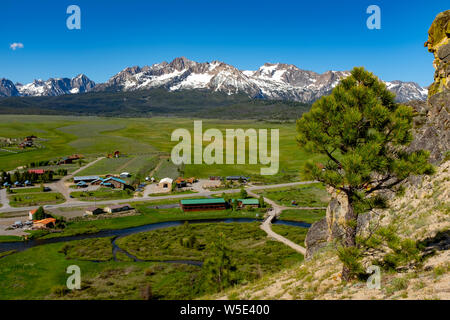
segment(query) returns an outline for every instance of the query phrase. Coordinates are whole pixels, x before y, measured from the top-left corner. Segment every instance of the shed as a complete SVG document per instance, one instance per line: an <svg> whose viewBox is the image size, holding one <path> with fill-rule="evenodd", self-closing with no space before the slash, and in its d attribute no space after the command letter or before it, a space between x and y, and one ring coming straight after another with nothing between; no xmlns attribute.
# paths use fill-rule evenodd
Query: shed
<svg viewBox="0 0 450 320"><path fill-rule="evenodd" d="M128 211L134 209L128 204L122 204L120 205L114 205L105 207L105 209L104 210L109 213L113 213L118 212Z"/></svg>
<svg viewBox="0 0 450 320"><path fill-rule="evenodd" d="M104 213L103 209L96 207L90 207L86 209L85 212L88 215L95 215Z"/></svg>
<svg viewBox="0 0 450 320"><path fill-rule="evenodd" d="M240 207L254 207L258 208L260 204L258 199L252 198L248 199L239 199L237 200Z"/></svg>

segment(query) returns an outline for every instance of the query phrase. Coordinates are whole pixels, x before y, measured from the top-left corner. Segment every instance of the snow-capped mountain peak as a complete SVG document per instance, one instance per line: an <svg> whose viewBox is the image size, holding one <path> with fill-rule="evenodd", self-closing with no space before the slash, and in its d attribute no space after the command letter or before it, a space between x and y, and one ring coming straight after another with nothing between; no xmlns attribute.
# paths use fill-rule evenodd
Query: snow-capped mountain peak
<svg viewBox="0 0 450 320"><path fill-rule="evenodd" d="M303 70L292 64L276 63L266 63L253 71L249 70L241 71L233 66L220 61L205 62L201 63L190 60L184 57L174 58L170 63L164 62L142 67L136 66L126 68L113 76L105 83L96 85L84 75L80 74L74 78L52 78L46 81L36 80L28 84L12 84L9 80L3 79L0 83L0 96L20 95L25 96L53 96L65 94L73 94L93 91L130 91L157 88L164 88L170 91L199 89L225 93L230 95L239 93L247 95L252 98L261 98L277 100L290 100L310 103L327 94L344 78L350 75L350 71L328 71L321 74L313 71ZM398 101L402 102L412 100L427 100L427 90L412 82L390 81L386 83L388 89L396 93Z"/></svg>
<svg viewBox="0 0 450 320"><path fill-rule="evenodd" d="M90 91L95 87L95 83L83 74L79 74L79 75L72 79L66 78L51 78L45 81L40 79L39 80L35 80L31 83L23 85L21 84L16 84L16 87L21 96L57 96L65 94L83 93Z"/></svg>

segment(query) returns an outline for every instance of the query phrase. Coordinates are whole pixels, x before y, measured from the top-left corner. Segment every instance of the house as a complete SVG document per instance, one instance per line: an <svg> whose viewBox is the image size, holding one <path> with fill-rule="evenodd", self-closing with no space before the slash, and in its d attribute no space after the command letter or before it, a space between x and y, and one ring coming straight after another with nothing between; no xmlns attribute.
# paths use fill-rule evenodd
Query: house
<svg viewBox="0 0 450 320"><path fill-rule="evenodd" d="M29 213L29 220L35 220L34 217L35 213L36 215L37 209L32 209L34 210L30 210Z"/></svg>
<svg viewBox="0 0 450 320"><path fill-rule="evenodd" d="M56 223L56 219L54 218L48 218L41 220L33 221L33 228L38 229L44 229L52 226L55 227Z"/></svg>
<svg viewBox="0 0 450 320"><path fill-rule="evenodd" d="M241 208L248 207L259 208L260 204L258 199L252 198L248 199L237 199L238 206ZM234 202L234 199L233 200Z"/></svg>
<svg viewBox="0 0 450 320"><path fill-rule="evenodd" d="M187 184L186 180L180 177L178 178L177 178L175 182L178 189L179 188L183 188L187 186Z"/></svg>
<svg viewBox="0 0 450 320"><path fill-rule="evenodd" d="M164 190L162 191L171 191L172 189L173 179L167 177L162 179L161 179L159 183L158 182L158 187L162 189Z"/></svg>
<svg viewBox="0 0 450 320"><path fill-rule="evenodd" d="M210 175L209 180L221 180L221 177L217 176L211 176Z"/></svg>
<svg viewBox="0 0 450 320"><path fill-rule="evenodd" d="M78 160L84 158L84 156L82 155L76 154L72 154L74 155L70 155L68 158L68 159L73 160Z"/></svg>
<svg viewBox="0 0 450 320"><path fill-rule="evenodd" d="M85 188L89 185L84 181L81 181L79 182L75 185L79 188Z"/></svg>
<svg viewBox="0 0 450 320"><path fill-rule="evenodd" d="M90 215L96 215L104 213L103 209L96 207L90 207L85 210L85 214Z"/></svg>
<svg viewBox="0 0 450 320"><path fill-rule="evenodd" d="M43 169L32 169L28 170L28 173L32 174L41 175L45 173L45 170Z"/></svg>
<svg viewBox="0 0 450 320"><path fill-rule="evenodd" d="M58 165L65 164L71 164L73 163L73 159L69 158L70 157L66 157L62 159L58 162Z"/></svg>
<svg viewBox="0 0 450 320"><path fill-rule="evenodd" d="M199 180L194 177L190 177L192 178L189 178L185 181L189 184L192 184L196 182L199 182L197 181Z"/></svg>
<svg viewBox="0 0 450 320"><path fill-rule="evenodd" d="M183 211L198 211L219 210L225 210L227 205L226 201L222 198L204 198L202 199L184 199L180 201L180 205Z"/></svg>
<svg viewBox="0 0 450 320"><path fill-rule="evenodd" d="M119 205L114 205L106 207L105 208L104 210L108 213L112 213L128 211L134 209L128 204L123 204Z"/></svg>
<svg viewBox="0 0 450 320"><path fill-rule="evenodd" d="M109 187L125 189L125 188L129 187L129 186L126 181L116 177L110 177L105 179L99 184L101 185Z"/></svg>
<svg viewBox="0 0 450 320"><path fill-rule="evenodd" d="M87 182L92 182L101 178L98 176L80 176L78 177L74 177L74 183L77 183L82 181Z"/></svg>

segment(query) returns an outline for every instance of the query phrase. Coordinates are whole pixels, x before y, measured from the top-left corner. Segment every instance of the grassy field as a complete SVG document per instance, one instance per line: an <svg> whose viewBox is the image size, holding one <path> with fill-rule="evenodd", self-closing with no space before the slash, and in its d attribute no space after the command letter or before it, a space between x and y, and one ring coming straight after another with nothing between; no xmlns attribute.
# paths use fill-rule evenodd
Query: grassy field
<svg viewBox="0 0 450 320"><path fill-rule="evenodd" d="M17 207L38 206L48 204L57 204L65 202L65 199L62 194L55 192L34 192L32 193L21 193L17 195L10 195L8 196L10 203L11 207Z"/></svg>
<svg viewBox="0 0 450 320"><path fill-rule="evenodd" d="M34 188L11 188L10 191L11 193L9 194L25 194L34 193L38 193L42 192L42 189L40 187L36 187Z"/></svg>
<svg viewBox="0 0 450 320"><path fill-rule="evenodd" d="M326 210L300 210L292 209L290 210L284 210L281 214L279 218L280 220L297 221L311 223L313 223L320 220L325 217L326 214Z"/></svg>
<svg viewBox="0 0 450 320"><path fill-rule="evenodd" d="M193 133L193 120L176 118L148 118L128 119L92 117L3 115L0 120L0 136L9 137L20 137L33 134L46 140L42 142L44 148L20 154L11 154L1 153L0 158L0 169L9 170L18 166L41 160L50 160L75 153L83 154L87 157L102 156L115 150L139 158L128 164L129 168L124 167L122 171L136 171L138 167L149 164L149 172L155 165L151 159L151 154L170 155L172 148L179 142L171 140L171 134L175 129L184 128ZM212 128L217 128L224 133L226 129L278 129L280 136L280 161L279 172L272 176L260 176L261 165L257 164L252 165L248 164L234 165L228 164L197 164L186 165L183 169L185 177L193 176L201 178L206 178L210 176L245 175L251 177L253 181L260 181L269 183L295 181L303 178L299 173L302 163L308 160L317 160L318 158L299 148L295 140L296 134L294 123L277 123L261 121L242 120L203 120L203 131ZM162 166L156 174L160 176L179 176L179 171L175 165L169 163ZM85 173L102 174L97 171L109 171L108 164L99 163L98 170L90 168ZM204 141L202 145L206 146L209 142Z"/></svg>
<svg viewBox="0 0 450 320"><path fill-rule="evenodd" d="M326 207L329 201L329 196L322 184L318 183L317 184L299 185L300 186L263 190L257 190L256 193L261 194L266 197L276 202L281 205L286 206L292 206L291 202L294 200L297 204L297 206L312 207Z"/></svg>
<svg viewBox="0 0 450 320"><path fill-rule="evenodd" d="M155 166L156 161L157 157L151 153L146 155L136 155L124 156L117 158L107 158L103 159L91 166L79 172L77 176L97 175L114 174L119 174L125 171L133 175L135 175L139 173L144 174L149 173Z"/></svg>
<svg viewBox="0 0 450 320"><path fill-rule="evenodd" d="M304 228L293 227L284 225L272 225L272 230L275 232L300 245L302 246L306 245L304 243L308 229Z"/></svg>
<svg viewBox="0 0 450 320"><path fill-rule="evenodd" d="M239 269L251 274L246 276L247 280L255 277L256 269L263 273L277 271L280 265L286 266L296 261L300 261L304 258L288 247L278 242L269 239L258 223L213 223L209 224L187 224L180 226L140 233L121 238L116 241L118 246L142 260L198 260L202 261L213 254L210 245L216 239L218 234L223 234L232 253L232 257ZM188 248L180 243L191 236L196 238L193 248ZM292 233L300 228L294 227L285 227L286 231L290 228Z"/></svg>
<svg viewBox="0 0 450 320"><path fill-rule="evenodd" d="M151 284L155 299L187 299L195 296L189 284L193 274L200 272L197 267L181 265L174 265L158 263L137 263L115 262L111 261L102 263L71 259L67 258L62 251L64 243L53 244L35 247L25 251L9 255L0 259L0 277L2 281L0 288L0 299L125 299L129 300L142 299L141 291L147 283ZM65 285L68 275L66 271L69 265L78 265L82 271L82 289L68 294Z"/></svg>
<svg viewBox="0 0 450 320"><path fill-rule="evenodd" d="M151 287L152 299L193 299L212 292L205 283L205 274L201 267L186 265L149 262L112 261L110 238L101 238L38 246L18 253L10 252L0 259L0 278L2 282L0 289L0 299L125 299L130 300L143 298L142 291L147 285ZM217 236L217 231L224 233L233 264L237 266L236 275L237 283L243 283L283 269L301 262L304 257L278 242L268 239L257 223L228 224L220 223L183 226L137 234L118 240L126 249L146 257L161 259L170 251L170 256L177 260L190 257L202 260L211 254L209 245ZM64 287L68 275L66 271L69 265L78 265L82 271L82 289L70 292ZM198 242L197 249L180 248L180 238L194 233ZM146 250L141 252L139 243L143 243ZM123 254L117 258L128 260Z"/></svg>
<svg viewBox="0 0 450 320"><path fill-rule="evenodd" d="M108 261L113 259L112 246L111 242L113 238L111 237L104 238L88 239L68 242L62 247L60 251L66 255L66 259L73 259L91 261Z"/></svg>
<svg viewBox="0 0 450 320"><path fill-rule="evenodd" d="M22 238L18 236L12 236L4 235L0 235L0 242L10 242L21 241Z"/></svg>
<svg viewBox="0 0 450 320"><path fill-rule="evenodd" d="M127 199L132 198L133 194L131 191L129 192L126 190L116 190L109 188L99 188L98 190L92 191L76 191L69 193L72 197L82 201L91 201L108 200Z"/></svg>

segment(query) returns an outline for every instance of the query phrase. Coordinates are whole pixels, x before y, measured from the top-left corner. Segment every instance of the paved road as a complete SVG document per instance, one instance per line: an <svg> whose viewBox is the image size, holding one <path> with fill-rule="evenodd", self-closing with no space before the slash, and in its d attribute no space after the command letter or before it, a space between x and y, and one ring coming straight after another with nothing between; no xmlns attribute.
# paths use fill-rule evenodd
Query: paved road
<svg viewBox="0 0 450 320"><path fill-rule="evenodd" d="M9 200L7 196L7 190L5 189L0 189L0 202L2 205L1 210L9 210L11 208L9 204Z"/></svg>
<svg viewBox="0 0 450 320"><path fill-rule="evenodd" d="M191 197L207 197L214 194L231 193L235 193L240 192L240 189L230 189L228 190L210 191L206 191L198 193L192 194L187 194L156 196L151 197L147 196L138 198L116 200L96 201L94 205L104 205L126 203L140 202L145 201L155 201L175 199L179 199ZM73 207L92 206L95 202L87 201L82 201L71 199L72 200L61 204L54 205L50 205L44 206L47 208L62 208ZM293 186L306 184L317 183L312 181L305 181L303 182L299 182L279 184L272 185L256 186L251 186L246 188L247 191L267 189L272 188L276 188ZM0 208L0 212L9 212L29 210L35 209L35 206L33 207L10 208L8 209Z"/></svg>

